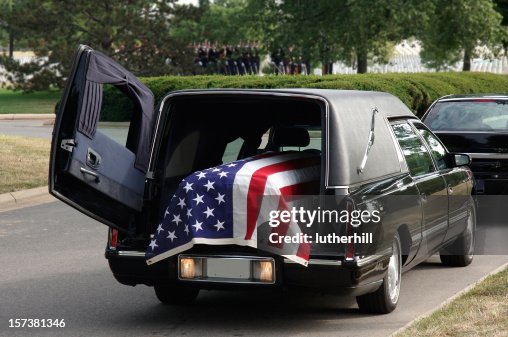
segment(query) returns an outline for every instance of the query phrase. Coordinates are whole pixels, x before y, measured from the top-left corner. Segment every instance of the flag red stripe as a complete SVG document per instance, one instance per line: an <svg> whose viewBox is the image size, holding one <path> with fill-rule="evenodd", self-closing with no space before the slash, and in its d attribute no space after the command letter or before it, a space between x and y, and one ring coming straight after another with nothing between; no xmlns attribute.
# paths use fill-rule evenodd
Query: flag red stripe
<svg viewBox="0 0 508 337"><path fill-rule="evenodd" d="M314 180L312 181L300 183L294 185L290 185L280 188L280 191L281 195L285 196L304 195L308 195L319 194L319 180Z"/></svg>
<svg viewBox="0 0 508 337"><path fill-rule="evenodd" d="M247 197L247 229L245 237L246 240L250 240L255 229L260 207L260 202L259 198L263 196L267 180L270 175L281 172L299 169L320 164L320 157L310 157L312 158L299 159L295 159L267 166L259 169L253 173L250 182Z"/></svg>

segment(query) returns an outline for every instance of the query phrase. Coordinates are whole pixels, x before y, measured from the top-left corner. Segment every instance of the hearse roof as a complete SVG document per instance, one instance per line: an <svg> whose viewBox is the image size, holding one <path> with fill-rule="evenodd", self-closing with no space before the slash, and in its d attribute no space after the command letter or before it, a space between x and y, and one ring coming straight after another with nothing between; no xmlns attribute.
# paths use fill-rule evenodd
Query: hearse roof
<svg viewBox="0 0 508 337"><path fill-rule="evenodd" d="M315 99L327 103L328 109L325 119L326 137L322 151L326 152L325 183L326 187L345 187L394 174L400 174L403 170L400 157L395 144L394 139L387 121L388 118L416 118L407 106L398 98L388 93L367 91L315 89L207 89L205 90L189 90L173 92L168 95L163 102L167 99L189 96L194 101L199 96L208 96L220 99L226 96L234 95L240 97L255 95L262 97L277 96L288 98L293 98ZM371 129L375 131L369 151L365 160L367 148L371 137ZM224 100L224 104L228 104L228 100Z"/></svg>
<svg viewBox="0 0 508 337"><path fill-rule="evenodd" d="M347 111L356 110L356 113L365 113L370 116L372 108L377 108L379 113L387 118L402 117L414 117L414 115L408 107L398 98L390 93L373 91L347 90L323 89L306 88L276 89L203 89L181 90L169 93L167 97L171 96L190 95L211 95L215 94L234 95L282 95L316 97L323 99L333 108L329 110L339 113ZM365 111L359 108L367 105L371 107Z"/></svg>

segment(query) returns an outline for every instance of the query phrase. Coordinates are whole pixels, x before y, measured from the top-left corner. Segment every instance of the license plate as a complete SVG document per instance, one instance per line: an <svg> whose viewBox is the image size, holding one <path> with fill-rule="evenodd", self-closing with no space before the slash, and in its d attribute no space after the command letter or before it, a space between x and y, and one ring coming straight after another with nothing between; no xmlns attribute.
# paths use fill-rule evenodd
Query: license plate
<svg viewBox="0 0 508 337"><path fill-rule="evenodd" d="M245 279L243 280L248 280L251 276L251 261L249 260L238 259L218 258L208 258L206 261L206 277L211 278Z"/></svg>

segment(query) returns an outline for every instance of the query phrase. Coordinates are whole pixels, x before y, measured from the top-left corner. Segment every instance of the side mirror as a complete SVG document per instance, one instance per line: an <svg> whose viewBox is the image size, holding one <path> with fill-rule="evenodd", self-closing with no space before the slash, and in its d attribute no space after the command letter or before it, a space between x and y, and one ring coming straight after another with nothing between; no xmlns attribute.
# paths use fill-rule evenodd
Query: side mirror
<svg viewBox="0 0 508 337"><path fill-rule="evenodd" d="M471 158L469 155L465 154L452 154L452 162L454 167L466 166L471 164Z"/></svg>

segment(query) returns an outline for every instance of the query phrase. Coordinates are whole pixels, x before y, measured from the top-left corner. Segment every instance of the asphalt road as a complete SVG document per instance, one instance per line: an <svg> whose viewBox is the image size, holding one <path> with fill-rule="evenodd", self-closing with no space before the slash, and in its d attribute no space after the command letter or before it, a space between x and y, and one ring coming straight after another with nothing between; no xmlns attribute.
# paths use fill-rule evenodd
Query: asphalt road
<svg viewBox="0 0 508 337"><path fill-rule="evenodd" d="M39 138L44 138L51 139L51 134L53 129L53 125L44 125L45 120L0 120L0 135L17 136L21 136Z"/></svg>
<svg viewBox="0 0 508 337"><path fill-rule="evenodd" d="M400 306L390 315L372 316L360 314L353 299L298 292L275 293L267 292L202 292L194 305L180 308L162 305L157 300L151 288L144 286L131 287L120 285L113 279L103 255L107 231L105 227L60 202L51 203L0 213L0 336L220 336L387 336L418 316L429 311L457 292L508 261L508 256L476 256L472 265L466 268L447 268L440 265L436 257L403 275ZM66 328L8 328L8 320L12 318L56 318L65 320ZM488 240L489 235L483 235L482 241ZM507 234L503 231L495 236ZM506 240L499 243L506 246Z"/></svg>
<svg viewBox="0 0 508 337"><path fill-rule="evenodd" d="M17 136L51 139L52 137L53 125L44 125L45 121L43 120L0 120L0 135ZM99 124L98 130L104 133L123 145L125 144L127 135L127 128L123 126L116 127L112 122L107 126L103 126L101 122Z"/></svg>

